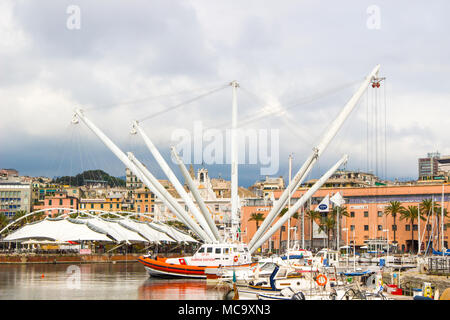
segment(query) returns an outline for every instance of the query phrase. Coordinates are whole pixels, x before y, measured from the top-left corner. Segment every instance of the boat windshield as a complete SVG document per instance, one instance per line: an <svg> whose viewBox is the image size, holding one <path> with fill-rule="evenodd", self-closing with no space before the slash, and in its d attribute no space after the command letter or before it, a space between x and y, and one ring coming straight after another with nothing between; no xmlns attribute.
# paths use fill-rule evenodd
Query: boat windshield
<svg viewBox="0 0 450 320"><path fill-rule="evenodd" d="M261 266L260 271L274 272L272 271L276 268L276 264L272 263L268 262L270 263L266 263Z"/></svg>

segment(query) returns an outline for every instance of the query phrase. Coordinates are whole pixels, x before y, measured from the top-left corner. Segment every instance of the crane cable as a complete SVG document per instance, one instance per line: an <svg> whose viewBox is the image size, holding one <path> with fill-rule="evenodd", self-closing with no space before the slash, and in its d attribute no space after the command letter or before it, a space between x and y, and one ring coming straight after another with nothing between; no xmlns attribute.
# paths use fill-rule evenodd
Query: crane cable
<svg viewBox="0 0 450 320"><path fill-rule="evenodd" d="M182 102L163 110L155 112L155 113L149 115L138 120L140 122L153 118L168 112L179 108L190 103L194 102L219 91L229 87L229 86L228 82L226 85L223 85L219 87L207 92L195 97Z"/></svg>

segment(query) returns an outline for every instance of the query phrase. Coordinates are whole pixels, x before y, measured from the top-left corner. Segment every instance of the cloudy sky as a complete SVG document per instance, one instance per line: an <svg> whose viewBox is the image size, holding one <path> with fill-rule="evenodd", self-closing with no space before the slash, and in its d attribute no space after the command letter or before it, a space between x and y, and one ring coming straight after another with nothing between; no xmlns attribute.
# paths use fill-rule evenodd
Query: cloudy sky
<svg viewBox="0 0 450 320"><path fill-rule="evenodd" d="M312 172L311 177L320 175L345 152L350 156L346 169L370 171L391 179L417 178L417 158L437 150L443 154L450 154L450 146L446 143L450 126L450 85L448 79L450 68L450 44L448 40L450 2L436 0L431 3L415 1L277 1L110 1L14 1L2 0L0 7L0 168L15 168L23 175L59 176L78 173L82 170L100 168L116 176L124 176L124 167L84 124L71 125L73 110L79 106L123 151L133 151L159 178L164 178L139 136L129 134L132 120L141 120L142 126L168 160L170 145L177 145L174 136L181 132L194 134L195 128L223 130L230 126L232 93L230 86L206 95L236 79L240 85L237 95L240 120L262 117L242 125L243 129L269 136L258 140L259 149L266 143L275 146L271 161L279 163L273 175L288 175L288 154L293 153L293 172L299 168L328 125L346 103L363 79L377 64L381 64L380 77L387 77L379 89L369 88L354 111ZM257 156L257 164L245 163L240 166L240 185L248 186L262 177L263 158ZM229 177L229 165L205 163L212 176Z"/></svg>

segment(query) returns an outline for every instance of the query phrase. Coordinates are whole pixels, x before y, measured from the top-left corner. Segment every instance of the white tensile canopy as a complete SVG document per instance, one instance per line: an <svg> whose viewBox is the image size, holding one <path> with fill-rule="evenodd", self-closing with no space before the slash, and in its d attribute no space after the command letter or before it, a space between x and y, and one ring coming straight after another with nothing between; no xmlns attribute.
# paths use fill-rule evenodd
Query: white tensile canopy
<svg viewBox="0 0 450 320"><path fill-rule="evenodd" d="M2 240L6 242L11 241L32 241L45 239L59 242L74 241L87 241L124 242L132 243L141 242L147 242L160 243L160 241L173 242L198 242L188 235L170 226L160 223L150 223L126 219L81 218L74 219L68 218L63 219L61 218L53 219L47 218L38 222L28 224L13 232Z"/></svg>
<svg viewBox="0 0 450 320"><path fill-rule="evenodd" d="M51 239L57 241L99 241L112 242L114 241L105 234L91 230L86 224L80 224L71 222L65 219L55 220L45 219L35 223L28 224L10 234L4 238L4 241L18 241L32 239Z"/></svg>
<svg viewBox="0 0 450 320"><path fill-rule="evenodd" d="M119 221L119 225L120 224L137 232L138 232L150 241L161 242L159 241L174 242L176 241L170 237L165 233L160 231L153 228L148 224L144 222L135 221L130 219L124 220L126 219Z"/></svg>
<svg viewBox="0 0 450 320"><path fill-rule="evenodd" d="M165 224L158 222L159 223L152 222L148 224L153 228L157 230L159 230L166 233L171 237L180 242L199 242L187 234L180 231L175 228Z"/></svg>
<svg viewBox="0 0 450 320"><path fill-rule="evenodd" d="M84 223L90 228L95 231L103 232L107 234L118 242L149 242L149 240L141 236L141 235L134 231L124 227L118 222L114 221L110 219L98 219L94 218L82 219L78 218L80 219L76 219L77 222Z"/></svg>

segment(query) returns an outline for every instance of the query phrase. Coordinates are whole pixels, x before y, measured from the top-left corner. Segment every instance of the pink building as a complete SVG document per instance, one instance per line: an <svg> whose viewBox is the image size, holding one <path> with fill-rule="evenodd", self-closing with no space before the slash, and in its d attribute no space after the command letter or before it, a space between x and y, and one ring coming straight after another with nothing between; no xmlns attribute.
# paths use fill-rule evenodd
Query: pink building
<svg viewBox="0 0 450 320"><path fill-rule="evenodd" d="M70 196L68 196L66 191L60 191L56 192L54 196L48 196L44 198L44 205L34 206L34 211L45 209L50 209L54 208L55 209L44 212L48 215L54 216L57 214L70 213L69 210L59 209L61 208L65 208L78 209L79 203L78 198Z"/></svg>

